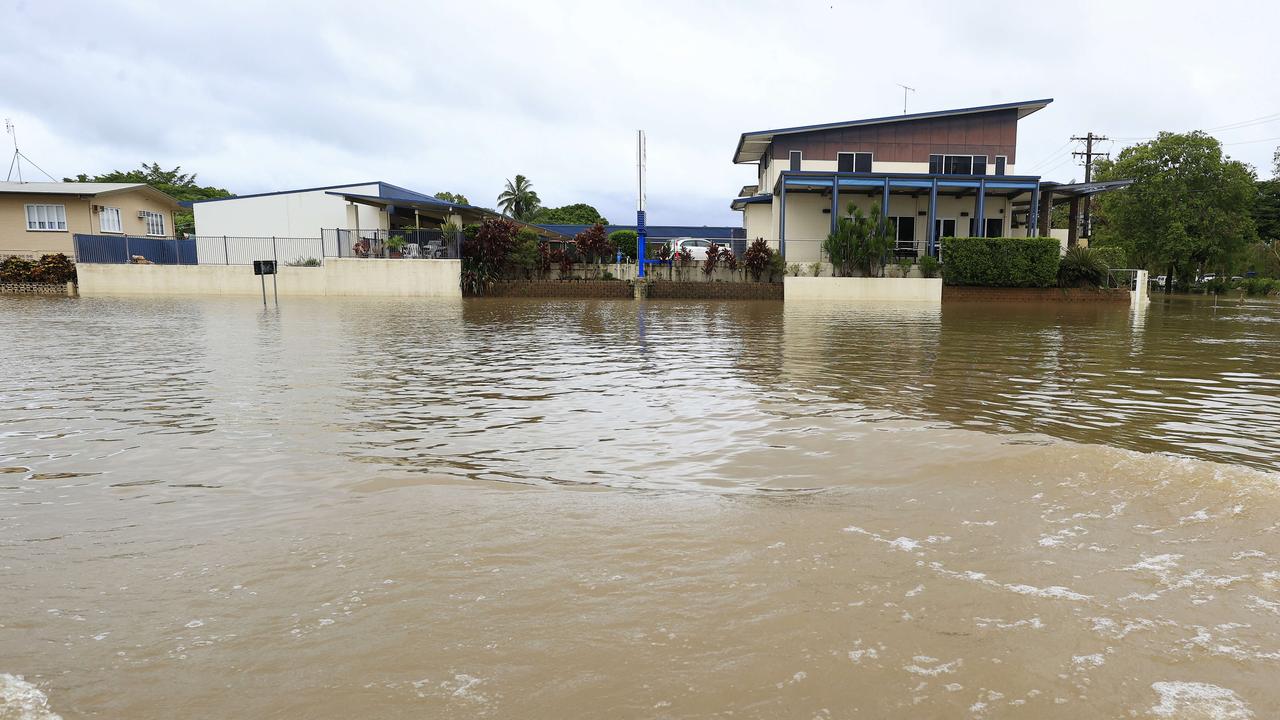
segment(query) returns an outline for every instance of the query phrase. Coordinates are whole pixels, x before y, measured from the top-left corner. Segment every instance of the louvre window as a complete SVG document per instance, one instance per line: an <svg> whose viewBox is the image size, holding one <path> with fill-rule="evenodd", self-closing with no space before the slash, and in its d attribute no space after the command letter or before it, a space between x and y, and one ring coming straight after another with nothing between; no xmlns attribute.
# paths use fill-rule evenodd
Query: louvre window
<svg viewBox="0 0 1280 720"><path fill-rule="evenodd" d="M144 213L148 236L165 236L164 214L146 211Z"/></svg>
<svg viewBox="0 0 1280 720"><path fill-rule="evenodd" d="M65 205L32 205L25 206L26 212L27 230L42 231L67 231Z"/></svg>
<svg viewBox="0 0 1280 720"><path fill-rule="evenodd" d="M109 233L123 233L122 227L121 212L119 208L109 207L101 207L99 217L100 232Z"/></svg>
<svg viewBox="0 0 1280 720"><path fill-rule="evenodd" d="M1007 160L1006 156L996 156L995 161L995 175L1000 176L1005 176Z"/></svg>

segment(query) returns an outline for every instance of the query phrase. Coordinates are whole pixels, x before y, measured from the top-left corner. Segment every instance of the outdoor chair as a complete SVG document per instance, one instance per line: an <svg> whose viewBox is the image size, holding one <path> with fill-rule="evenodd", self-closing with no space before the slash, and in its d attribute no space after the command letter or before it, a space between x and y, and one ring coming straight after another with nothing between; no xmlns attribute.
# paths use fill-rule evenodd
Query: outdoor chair
<svg viewBox="0 0 1280 720"><path fill-rule="evenodd" d="M417 259L420 258L420 245L417 243L407 243L404 248L403 258Z"/></svg>

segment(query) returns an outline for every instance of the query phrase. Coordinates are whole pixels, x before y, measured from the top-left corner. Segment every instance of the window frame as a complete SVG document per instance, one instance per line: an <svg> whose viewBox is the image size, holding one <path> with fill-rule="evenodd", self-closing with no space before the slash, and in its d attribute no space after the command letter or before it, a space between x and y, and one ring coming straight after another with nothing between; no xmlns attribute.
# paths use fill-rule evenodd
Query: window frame
<svg viewBox="0 0 1280 720"><path fill-rule="evenodd" d="M790 171L797 172L802 169L803 157L803 151L797 150L790 150L788 156L789 164L788 168Z"/></svg>
<svg viewBox="0 0 1280 720"><path fill-rule="evenodd" d="M167 237L164 227L164 214L147 210L143 210L146 229L146 236L151 237ZM152 220L155 220L159 229L159 233L153 232Z"/></svg>
<svg viewBox="0 0 1280 720"><path fill-rule="evenodd" d="M118 207L101 206L98 214L99 222L99 233L124 234L123 225L123 216L122 209ZM110 213L114 213L115 221L114 229L108 229L103 220Z"/></svg>
<svg viewBox="0 0 1280 720"><path fill-rule="evenodd" d="M27 232L68 232L65 204L43 203L26 203L24 209ZM60 223L62 227L43 227L33 226L33 223L56 224ZM51 209L55 209L54 218L50 220L47 213ZM46 219L39 219L40 210L46 211Z"/></svg>
<svg viewBox="0 0 1280 720"><path fill-rule="evenodd" d="M841 151L836 153L837 159L837 172L866 173L873 172L874 160L874 153L869 151ZM841 161L844 156L848 156L852 157L851 170L846 170L841 169ZM859 169L859 160L865 158L866 162L866 169Z"/></svg>

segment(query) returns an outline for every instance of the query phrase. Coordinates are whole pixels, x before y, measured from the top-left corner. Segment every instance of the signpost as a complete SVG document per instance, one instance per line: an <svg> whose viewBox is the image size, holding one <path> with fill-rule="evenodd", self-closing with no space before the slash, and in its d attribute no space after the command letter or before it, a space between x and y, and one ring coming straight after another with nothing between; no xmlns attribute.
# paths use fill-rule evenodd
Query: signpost
<svg viewBox="0 0 1280 720"><path fill-rule="evenodd" d="M273 282L273 299L278 306L278 292L276 278L276 260L255 260L253 263L254 274L260 277L262 288L264 307L267 305L265 290L265 275L271 275Z"/></svg>

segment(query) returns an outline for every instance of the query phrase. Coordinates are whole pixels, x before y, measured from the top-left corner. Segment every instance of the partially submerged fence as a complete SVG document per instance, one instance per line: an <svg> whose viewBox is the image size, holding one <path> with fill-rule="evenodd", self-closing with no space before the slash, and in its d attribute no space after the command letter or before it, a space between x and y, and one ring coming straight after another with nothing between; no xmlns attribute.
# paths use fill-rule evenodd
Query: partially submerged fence
<svg viewBox="0 0 1280 720"><path fill-rule="evenodd" d="M274 260L280 265L320 265L326 257L357 258L391 258L456 259L460 257L461 234L430 230L358 230L324 229L320 237L214 236L190 236L182 239L111 235L74 235L76 260L87 263L124 264L143 261L158 264L250 265L256 260Z"/></svg>
<svg viewBox="0 0 1280 720"><path fill-rule="evenodd" d="M95 235L75 234L73 238L76 260L83 263L126 264L140 257L153 264L198 264L197 244L192 240L183 239L109 235Z"/></svg>
<svg viewBox="0 0 1280 720"><path fill-rule="evenodd" d="M325 229L321 230L325 257L444 259L460 259L461 233L446 233L440 230L420 229L398 229L394 230L372 229Z"/></svg>

